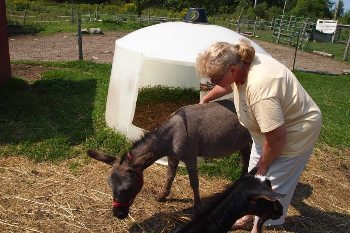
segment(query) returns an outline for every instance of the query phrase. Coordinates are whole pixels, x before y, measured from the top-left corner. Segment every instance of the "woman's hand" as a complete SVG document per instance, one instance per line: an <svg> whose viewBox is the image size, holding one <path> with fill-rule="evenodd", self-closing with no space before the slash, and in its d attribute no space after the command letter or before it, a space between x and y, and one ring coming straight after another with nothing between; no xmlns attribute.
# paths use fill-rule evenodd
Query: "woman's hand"
<svg viewBox="0 0 350 233"><path fill-rule="evenodd" d="M257 174L261 175L265 175L268 169L268 168L275 159L279 157L282 149L285 144L286 140L287 133L285 125L284 124L279 127L269 132L265 133L265 139L262 152L260 159L257 164L258 169Z"/></svg>

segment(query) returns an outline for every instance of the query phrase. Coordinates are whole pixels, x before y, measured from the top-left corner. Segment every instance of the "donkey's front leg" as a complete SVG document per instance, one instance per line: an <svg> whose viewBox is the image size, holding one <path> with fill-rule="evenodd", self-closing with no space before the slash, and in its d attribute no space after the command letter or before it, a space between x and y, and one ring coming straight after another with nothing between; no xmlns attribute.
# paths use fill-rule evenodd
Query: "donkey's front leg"
<svg viewBox="0 0 350 233"><path fill-rule="evenodd" d="M198 171L197 164L197 160L193 161L189 161L185 163L188 173L190 181L190 184L194 194L194 208L197 208L200 204L201 200L200 199L199 186Z"/></svg>
<svg viewBox="0 0 350 233"><path fill-rule="evenodd" d="M156 199L156 200L160 202L164 202L166 201L166 197L170 194L171 187L176 174L176 172L179 162L179 160L167 157L168 158L167 177L165 185L163 186L163 190L159 193Z"/></svg>

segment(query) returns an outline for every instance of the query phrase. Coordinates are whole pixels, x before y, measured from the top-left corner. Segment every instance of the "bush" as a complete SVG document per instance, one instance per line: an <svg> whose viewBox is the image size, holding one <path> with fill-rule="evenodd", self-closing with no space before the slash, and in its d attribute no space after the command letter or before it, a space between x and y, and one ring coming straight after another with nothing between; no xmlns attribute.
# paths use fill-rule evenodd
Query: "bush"
<svg viewBox="0 0 350 233"><path fill-rule="evenodd" d="M16 0L14 1L15 9L18 11L23 11L29 8L30 3L29 0Z"/></svg>
<svg viewBox="0 0 350 233"><path fill-rule="evenodd" d="M122 8L123 13L135 13L136 11L136 5L133 3L126 3L128 4L124 4L124 6Z"/></svg>

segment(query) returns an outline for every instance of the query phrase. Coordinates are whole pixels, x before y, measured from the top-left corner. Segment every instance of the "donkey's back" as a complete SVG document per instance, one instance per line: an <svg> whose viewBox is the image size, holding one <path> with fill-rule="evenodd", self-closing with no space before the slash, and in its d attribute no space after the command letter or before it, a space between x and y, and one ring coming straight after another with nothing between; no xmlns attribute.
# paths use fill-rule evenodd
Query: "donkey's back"
<svg viewBox="0 0 350 233"><path fill-rule="evenodd" d="M187 159L182 157L191 155L211 158L220 157L229 155L244 148L250 149L249 145L251 141L251 138L248 130L239 123L235 108L232 100L219 100L221 101L212 102L205 104L198 104L186 106L173 113L170 119L167 123L170 128L174 129L173 135L173 144L178 151L175 151L182 161Z"/></svg>

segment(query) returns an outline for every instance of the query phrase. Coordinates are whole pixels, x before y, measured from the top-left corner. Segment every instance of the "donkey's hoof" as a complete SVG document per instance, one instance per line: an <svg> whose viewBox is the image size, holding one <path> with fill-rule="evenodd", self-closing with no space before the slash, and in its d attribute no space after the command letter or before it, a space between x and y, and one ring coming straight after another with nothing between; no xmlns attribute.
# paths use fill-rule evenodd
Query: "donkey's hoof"
<svg viewBox="0 0 350 233"><path fill-rule="evenodd" d="M166 196L162 195L158 195L156 198L156 201L161 202L166 202Z"/></svg>

